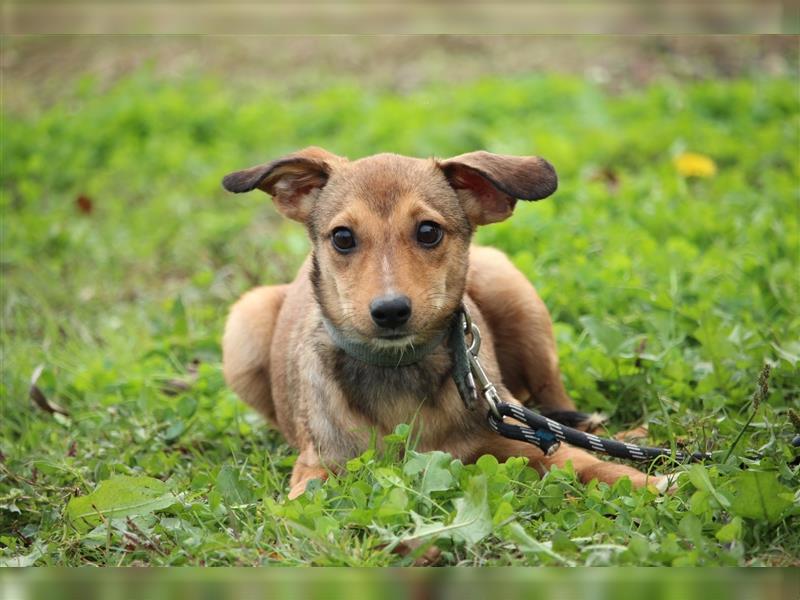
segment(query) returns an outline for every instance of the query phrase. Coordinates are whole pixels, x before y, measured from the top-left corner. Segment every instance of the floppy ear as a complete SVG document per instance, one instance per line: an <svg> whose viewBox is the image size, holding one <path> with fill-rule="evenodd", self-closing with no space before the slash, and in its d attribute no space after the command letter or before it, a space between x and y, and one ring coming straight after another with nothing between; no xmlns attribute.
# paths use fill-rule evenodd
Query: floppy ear
<svg viewBox="0 0 800 600"><path fill-rule="evenodd" d="M225 189L235 193L248 192L257 188L271 195L279 211L286 216L297 221L304 222L308 215L319 191L327 182L334 164L346 160L321 148L309 147L278 159L272 162L231 173L224 177L222 184Z"/></svg>
<svg viewBox="0 0 800 600"><path fill-rule="evenodd" d="M502 221L511 215L517 200L539 200L552 194L557 189L557 175L551 164L540 157L520 157L495 154L483 151L476 151L441 161L439 165L450 184L456 191L463 203L469 219L475 226Z"/></svg>

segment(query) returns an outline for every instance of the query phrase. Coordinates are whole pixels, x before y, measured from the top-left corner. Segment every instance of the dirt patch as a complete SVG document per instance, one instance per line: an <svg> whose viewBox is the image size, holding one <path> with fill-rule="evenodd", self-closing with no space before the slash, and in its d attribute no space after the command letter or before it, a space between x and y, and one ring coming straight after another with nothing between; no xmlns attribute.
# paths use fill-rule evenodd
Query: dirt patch
<svg viewBox="0 0 800 600"><path fill-rule="evenodd" d="M13 111L50 104L81 77L92 76L103 88L148 63L161 77L172 78L200 74L222 78L237 86L259 85L268 82L286 86L287 90L300 91L322 87L342 79L356 80L364 84L405 93L432 82L457 83L489 75L500 76L526 75L539 72L559 72L590 78L615 90L644 85L661 78L689 79L798 74L798 38L794 36L490 36L470 35L438 36L395 35L373 36L252 36L218 35L192 36L19 36L3 38L1 68L5 109Z"/></svg>

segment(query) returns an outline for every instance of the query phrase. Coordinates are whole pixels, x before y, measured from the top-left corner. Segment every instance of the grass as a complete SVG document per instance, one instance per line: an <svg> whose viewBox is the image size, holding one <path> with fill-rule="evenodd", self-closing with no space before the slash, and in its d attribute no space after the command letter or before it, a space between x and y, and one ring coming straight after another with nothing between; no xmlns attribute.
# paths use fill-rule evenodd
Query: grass
<svg viewBox="0 0 800 600"><path fill-rule="evenodd" d="M459 85L431 86L403 95L346 82L321 90L288 92L252 83L244 95L220 78L190 77L168 82L145 67L102 91L87 77L64 90L59 103L4 112L2 159L2 420L0 424L0 560L4 564L69 565L397 565L410 563L390 549L409 537L440 545L444 565L798 565L800 542L798 456L789 409L798 410L800 345L798 203L800 110L795 79L783 77L660 83L614 95L583 79L556 75L483 79ZM519 207L510 221L479 231L478 241L504 249L536 286L554 315L565 384L582 408L609 413L612 431L647 422L652 443L711 450L716 461L687 469L674 496L660 497L622 481L613 486L578 483L568 468L540 477L521 460L464 465L441 453L415 454L405 425L389 436L387 452L353 457L347 472L290 503L285 497L294 451L226 388L221 376L219 342L226 309L246 288L291 279L308 248L302 228L279 219L265 196L227 196L218 186L222 175L311 143L354 158L379 151L446 156L478 148L507 153L544 155L557 166L562 184L553 199ZM681 175L674 159L689 152L711 157L716 171L708 177ZM42 364L39 404L57 403L67 415L35 407L29 399L30 375ZM758 382L765 364L771 367L767 389Z"/></svg>

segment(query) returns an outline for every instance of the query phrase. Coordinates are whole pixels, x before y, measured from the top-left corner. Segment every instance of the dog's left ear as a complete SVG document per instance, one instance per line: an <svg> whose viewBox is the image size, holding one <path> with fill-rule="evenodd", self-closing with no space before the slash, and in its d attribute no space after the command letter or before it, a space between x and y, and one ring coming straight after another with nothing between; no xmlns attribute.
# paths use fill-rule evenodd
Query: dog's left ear
<svg viewBox="0 0 800 600"><path fill-rule="evenodd" d="M318 193L326 184L332 171L336 165L346 162L345 158L338 156L318 147L309 147L268 163L231 173L225 176L222 183L226 190L236 193L248 192L255 189L260 189L273 197L277 209L286 216L303 223L308 216Z"/></svg>
<svg viewBox="0 0 800 600"><path fill-rule="evenodd" d="M495 154L484 151L476 151L445 160L438 163L444 174L463 202L468 217L475 226L506 220L512 213L517 200L539 200L552 194L557 189L557 175L551 164L542 158L532 156L522 157Z"/></svg>

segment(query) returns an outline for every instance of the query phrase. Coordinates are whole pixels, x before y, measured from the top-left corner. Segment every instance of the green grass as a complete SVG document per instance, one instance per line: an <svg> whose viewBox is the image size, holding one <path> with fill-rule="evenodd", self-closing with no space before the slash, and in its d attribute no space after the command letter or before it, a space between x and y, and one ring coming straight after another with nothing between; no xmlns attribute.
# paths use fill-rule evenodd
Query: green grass
<svg viewBox="0 0 800 600"><path fill-rule="evenodd" d="M397 95L353 83L302 94L251 84L244 93L218 79L188 78L167 82L144 69L103 91L86 78L64 92L60 103L2 115L2 419L0 426L0 562L45 565L396 565L410 562L389 551L409 536L438 543L446 565L798 565L800 550L798 455L788 408L798 409L800 345L798 270L799 105L796 80L773 78L660 84L614 96L581 79L552 76L479 81ZM612 431L648 422L652 443L712 450L715 461L688 469L675 494L664 498L628 485L579 485L570 469L539 476L520 460L463 465L442 454L419 455L408 448L408 429L401 427L390 437L387 452L354 458L345 473L290 503L285 497L294 451L226 388L221 375L219 341L227 307L250 286L290 280L308 248L302 228L279 218L264 195L227 196L219 186L221 175L312 143L354 158L380 151L446 156L480 148L509 154L542 154L557 166L562 181L557 195L541 203L520 205L510 221L479 231L478 241L504 249L536 286L553 314L566 386L582 408L609 413ZM672 160L686 150L711 156L719 171L711 178L683 178ZM29 400L29 378L39 364L45 367L37 385L48 399L66 408L68 416L38 410ZM764 364L772 366L768 393L753 396ZM81 504L99 508L101 518L75 519ZM192 382L188 390L166 395L175 378ZM88 198L92 210L80 210L77 197Z"/></svg>

